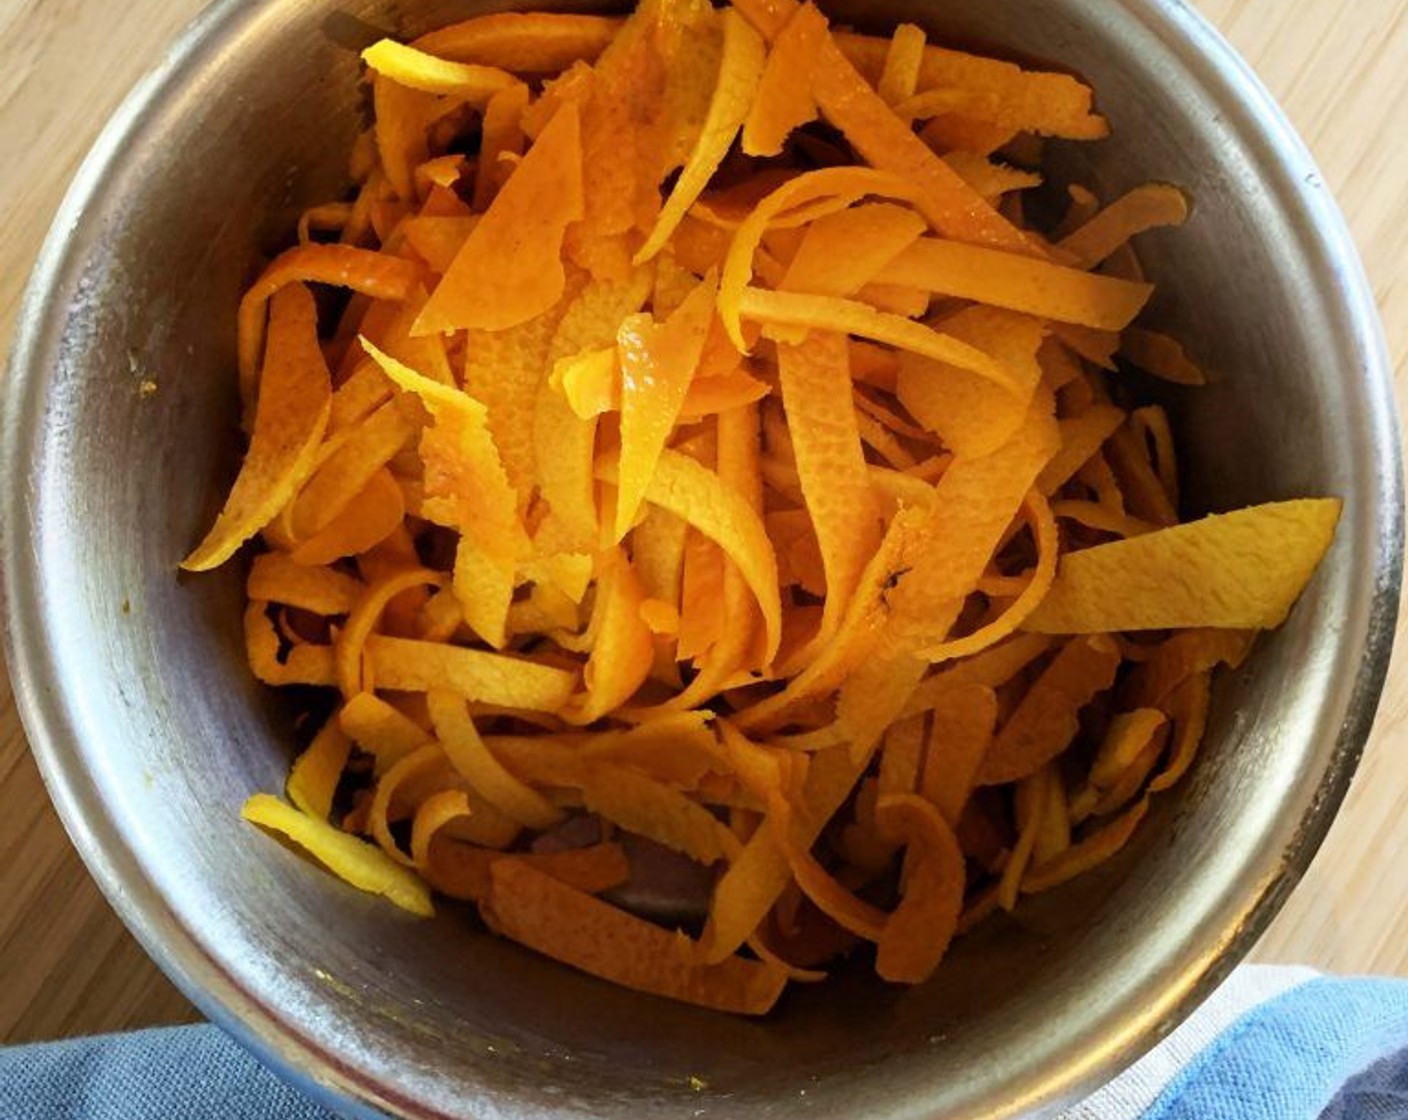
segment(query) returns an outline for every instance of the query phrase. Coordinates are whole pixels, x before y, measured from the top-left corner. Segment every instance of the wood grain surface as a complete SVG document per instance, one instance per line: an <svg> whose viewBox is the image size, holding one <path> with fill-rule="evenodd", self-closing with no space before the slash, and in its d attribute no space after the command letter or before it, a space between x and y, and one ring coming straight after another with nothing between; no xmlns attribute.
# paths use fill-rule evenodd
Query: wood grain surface
<svg viewBox="0 0 1408 1120"><path fill-rule="evenodd" d="M1200 7L1257 69L1307 139L1355 232L1384 317L1402 405L1408 389L1408 155L1401 133L1408 116L1408 0L1202 0ZM16 716L8 687L0 677L0 1030L0 1042L36 1039L188 1020L196 1015L125 931L92 884L48 802ZM6 351L24 280L66 184L108 114L135 80L158 59L164 46L201 6L203 0L3 0L0 4L0 344ZM1346 805L1310 872L1256 952L1262 960L1297 961L1336 971L1408 974L1408 669L1401 641L1374 734Z"/></svg>

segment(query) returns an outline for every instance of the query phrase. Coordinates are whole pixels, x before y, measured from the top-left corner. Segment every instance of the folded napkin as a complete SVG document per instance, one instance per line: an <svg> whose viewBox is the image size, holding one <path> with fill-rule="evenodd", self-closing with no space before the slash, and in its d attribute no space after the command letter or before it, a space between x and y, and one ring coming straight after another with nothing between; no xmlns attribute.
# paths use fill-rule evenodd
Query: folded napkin
<svg viewBox="0 0 1408 1120"><path fill-rule="evenodd" d="M1243 966L1193 1015L1152 1052L1103 1089L1059 1115L1062 1120L1408 1120L1408 981L1372 978L1334 979L1300 968ZM0 1119L18 1120L332 1120L334 1115L283 1083L214 1026L202 1024L0 1049Z"/></svg>

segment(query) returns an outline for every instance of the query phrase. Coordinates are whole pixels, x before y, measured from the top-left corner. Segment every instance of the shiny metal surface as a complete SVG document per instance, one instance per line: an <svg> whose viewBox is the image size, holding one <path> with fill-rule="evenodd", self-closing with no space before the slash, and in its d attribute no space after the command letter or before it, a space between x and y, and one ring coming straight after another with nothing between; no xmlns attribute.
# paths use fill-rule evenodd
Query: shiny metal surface
<svg viewBox="0 0 1408 1120"><path fill-rule="evenodd" d="M335 191L361 110L355 51L383 31L409 33L492 6L451 0L220 0L191 29L117 116L80 172L34 274L3 395L4 594L16 695L57 804L96 877L150 952L204 1010L308 1090L354 1116L483 1117L841 1116L890 1120L1039 1114L1113 1074L1169 1030L1245 952L1308 863L1342 797L1368 729L1388 659L1400 574L1402 494L1389 375L1370 296L1340 219L1305 152L1258 84L1199 18L1176 0L853 3L828 10L876 27L903 15L943 34L1061 61L1093 79L1116 136L1097 148L1062 149L1065 170L1110 191L1152 177L1186 185L1197 200L1187 229L1146 239L1146 259L1161 288L1157 312L1219 376L1207 390L1165 394L1180 423L1191 501L1206 508L1316 493L1346 497L1346 514L1330 557L1284 630L1263 640L1246 669L1218 685L1206 757L1185 787L1159 804L1126 857L1093 878L1039 899L963 941L931 985L900 992L857 974L791 993L772 1020L744 1023L617 991L478 933L452 906L426 925L328 879L236 819L247 793L280 787L293 747L287 710L244 671L239 624L240 572L178 579L174 565L215 511L236 459L233 321L238 292L262 258L288 238L298 209Z"/></svg>

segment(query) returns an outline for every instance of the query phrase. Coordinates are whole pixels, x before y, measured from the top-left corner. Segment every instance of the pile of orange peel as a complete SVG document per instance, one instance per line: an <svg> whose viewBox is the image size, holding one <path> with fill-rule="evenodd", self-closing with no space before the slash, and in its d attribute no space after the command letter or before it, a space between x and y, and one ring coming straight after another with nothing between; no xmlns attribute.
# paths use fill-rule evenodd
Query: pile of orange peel
<svg viewBox="0 0 1408 1120"><path fill-rule="evenodd" d="M376 120L353 151L354 197L306 211L297 242L257 277L238 310L239 371L249 448L222 514L183 567L214 569L255 537L245 628L250 666L262 682L336 689L339 704L292 767L286 801L255 794L243 813L359 888L430 916L431 892L475 902L491 930L615 983L731 1012L766 1013L786 986L869 942L880 977L910 984L931 976L957 931L1103 862L1124 846L1155 797L1189 769L1207 720L1211 671L1244 658L1256 631L1281 623L1330 544L1341 505L1334 499L1283 501L1180 524L1174 441L1163 409L1127 404L1129 369L1189 386L1204 377L1172 337L1131 324L1151 293L1129 240L1188 214L1178 189L1148 184L1104 206L1080 186L1045 234L1025 220L1046 139L1097 140L1109 131L1079 79L934 46L911 24L886 39L835 31L815 6L788 0L645 0L629 19L557 14L494 14L365 50ZM641 837L713 871L707 914L692 928L670 928L611 901L632 873L622 835ZM583 814L600 825L594 844L540 843ZM348 293L323 313L309 285Z"/></svg>

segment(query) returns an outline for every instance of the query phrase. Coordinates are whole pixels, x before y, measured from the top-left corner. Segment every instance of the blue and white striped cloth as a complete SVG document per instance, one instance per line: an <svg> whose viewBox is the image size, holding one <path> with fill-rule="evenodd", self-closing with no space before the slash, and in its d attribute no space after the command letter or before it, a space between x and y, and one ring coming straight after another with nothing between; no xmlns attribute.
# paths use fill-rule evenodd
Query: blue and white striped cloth
<svg viewBox="0 0 1408 1120"><path fill-rule="evenodd" d="M1297 968L1244 966L1160 1046L1114 1081L1060 1116L1065 1120L1408 1120L1408 981L1371 978L1340 979ZM216 1028L203 1024L0 1049L0 1119L19 1120L334 1120L331 1114L280 1081Z"/></svg>

